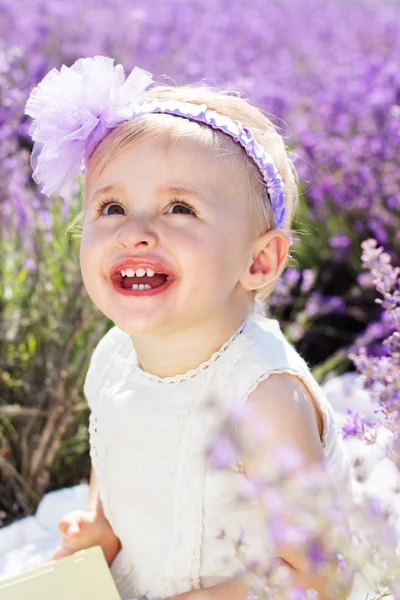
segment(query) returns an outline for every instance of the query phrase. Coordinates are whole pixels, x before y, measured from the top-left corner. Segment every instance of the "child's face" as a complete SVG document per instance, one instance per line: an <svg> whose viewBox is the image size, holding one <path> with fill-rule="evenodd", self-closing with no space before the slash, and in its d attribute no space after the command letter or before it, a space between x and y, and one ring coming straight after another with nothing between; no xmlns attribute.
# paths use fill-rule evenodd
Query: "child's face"
<svg viewBox="0 0 400 600"><path fill-rule="evenodd" d="M237 171L221 150L189 137L181 137L172 143L160 138L143 141L126 150L108 164L88 190L80 257L83 280L90 297L100 310L128 334L169 333L182 329L201 327L208 322L238 317L251 302L251 294L240 282L243 273L251 260L254 235L250 222L248 203ZM136 277L122 279L120 270L134 270ZM106 193L95 194L103 186L119 186ZM150 275L139 277L135 273L150 269ZM98 205L108 198L110 202L104 209ZM131 289L141 284L152 289ZM151 270L162 274L151 277Z"/></svg>

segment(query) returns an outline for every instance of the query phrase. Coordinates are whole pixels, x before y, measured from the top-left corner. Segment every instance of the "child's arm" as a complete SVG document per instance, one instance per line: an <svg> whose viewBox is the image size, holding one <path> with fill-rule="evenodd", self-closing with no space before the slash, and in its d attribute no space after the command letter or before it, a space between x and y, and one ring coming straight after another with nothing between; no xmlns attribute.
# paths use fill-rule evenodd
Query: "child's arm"
<svg viewBox="0 0 400 600"><path fill-rule="evenodd" d="M259 423L264 421L271 434L260 442L257 452L247 457L241 457L247 473L255 474L265 472L265 464L273 454L274 447L278 444L295 444L299 449L303 457L303 471L313 464L322 465L324 458L321 442L321 430L311 397L303 384L295 377L285 374L274 374L260 384L250 396L248 401L253 409L251 421L238 424L246 447L246 439L252 439ZM318 600L336 600L347 597L351 592L354 576L349 572L343 587L342 596L327 596L328 582L334 580L337 565L332 563L331 570L332 575L329 580L318 574L307 574L308 559L302 546L286 544L277 547L282 563L290 569L293 577L292 587L302 587L306 589L315 589L318 593ZM176 596L169 600L246 600L247 587L244 580L236 580L209 588L193 591ZM327 473L327 490L334 495L336 491ZM347 519L343 514L343 525L351 536Z"/></svg>
<svg viewBox="0 0 400 600"><path fill-rule="evenodd" d="M321 441L323 430L322 416L307 388L297 376L286 374L273 374L261 383L250 396L248 401L252 410L252 419L239 426L245 445L249 435L253 437L259 422L266 424L269 433L254 454L242 458L246 471L255 475L265 473L265 462L270 460L279 445L292 444L299 450L302 461L299 472L315 467L324 475L324 490L334 499L339 492L325 466L325 456ZM310 560L304 547L299 544L286 543L277 546L278 555L292 571L293 585L309 589L314 589L319 593L318 600L332 600L327 594L329 582L337 581L337 562L335 558L326 567L330 574L329 579L319 574L307 573ZM329 528L342 526L342 532L346 540L346 545L350 545L351 532L347 516L342 513L340 523L331 524L323 513L319 516L326 524L326 530L329 534ZM353 585L354 578L353 571L349 569L341 574L341 580L346 579L343 584L343 598L350 593ZM314 514L319 507L317 501L312 508ZM338 552L345 549L337 548Z"/></svg>

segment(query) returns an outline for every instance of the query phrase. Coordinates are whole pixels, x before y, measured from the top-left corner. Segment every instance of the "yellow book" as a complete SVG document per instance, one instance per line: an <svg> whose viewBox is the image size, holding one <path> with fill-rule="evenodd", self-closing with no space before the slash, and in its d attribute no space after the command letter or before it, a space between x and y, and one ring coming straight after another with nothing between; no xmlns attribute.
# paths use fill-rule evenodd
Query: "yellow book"
<svg viewBox="0 0 400 600"><path fill-rule="evenodd" d="M96 546L56 561L52 561L33 569L24 572L18 575L0 581L0 600L121 600L100 546Z"/></svg>

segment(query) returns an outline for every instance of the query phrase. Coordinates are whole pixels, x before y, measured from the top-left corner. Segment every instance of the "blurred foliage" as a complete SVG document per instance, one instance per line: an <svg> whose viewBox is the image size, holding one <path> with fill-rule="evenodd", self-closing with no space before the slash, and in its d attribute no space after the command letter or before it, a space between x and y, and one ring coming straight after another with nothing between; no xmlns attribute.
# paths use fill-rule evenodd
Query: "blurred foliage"
<svg viewBox="0 0 400 600"><path fill-rule="evenodd" d="M78 241L65 231L73 211L67 218L61 214L61 202L54 201L51 209L52 225L45 230L40 222L36 222L36 236L33 254L27 258L15 232L8 232L2 241L5 252L1 253L0 328L0 517L2 524L21 515L33 512L45 491L77 483L88 478L90 466L88 453L87 411L82 392L82 385L92 350L110 324L95 308L84 290L80 275L78 256Z"/></svg>
<svg viewBox="0 0 400 600"><path fill-rule="evenodd" d="M351 231L351 227L345 216L333 212L324 223L309 222L307 197L300 187L300 204L294 223L295 238L287 268L267 302L266 315L278 320L285 335L301 354L309 365L315 378L321 383L344 372L355 370L348 354L361 339L373 353L382 352L381 341L387 332L380 322L382 310L375 302L376 292L370 277L359 278L361 262L361 250L359 246L359 234ZM343 250L333 250L328 242L339 232L342 237L353 241ZM380 323L366 340L359 337L372 323Z"/></svg>

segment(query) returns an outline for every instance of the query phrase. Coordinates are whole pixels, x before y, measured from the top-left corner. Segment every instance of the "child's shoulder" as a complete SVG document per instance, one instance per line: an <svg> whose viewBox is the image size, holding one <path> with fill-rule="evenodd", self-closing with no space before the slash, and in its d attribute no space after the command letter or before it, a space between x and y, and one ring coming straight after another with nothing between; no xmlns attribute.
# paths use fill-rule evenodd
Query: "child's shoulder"
<svg viewBox="0 0 400 600"><path fill-rule="evenodd" d="M250 396L259 396L263 405L264 397L268 397L269 401L267 410L271 410L272 396L276 391L276 407L284 407L283 394L286 387L288 391L287 407L292 404L298 408L297 400L293 403L293 389L297 399L297 390L303 394L305 389L308 398L307 403L310 399L316 410L318 426L322 439L323 447L329 450L336 435L336 429L333 412L320 385L313 376L310 367L302 356L283 334L278 321L263 317L254 316L250 319L247 334L249 342L247 354L244 358L235 380L234 399L241 405L247 402Z"/></svg>
<svg viewBox="0 0 400 600"><path fill-rule="evenodd" d="M230 393L230 397L234 397L240 404L246 402L249 396L261 383L272 375L289 375L297 377L310 389L315 396L322 397L322 391L313 377L308 364L292 344L285 337L277 320L254 315L247 322L244 332L243 341L239 343L234 370L230 377L227 385Z"/></svg>
<svg viewBox="0 0 400 600"><path fill-rule="evenodd" d="M277 368L296 365L300 367L304 368L305 364L304 360L291 343L285 337L277 320L257 315L253 315L249 321L249 326L247 332L247 336L250 342L249 355L252 361L259 359L265 367L268 366Z"/></svg>

